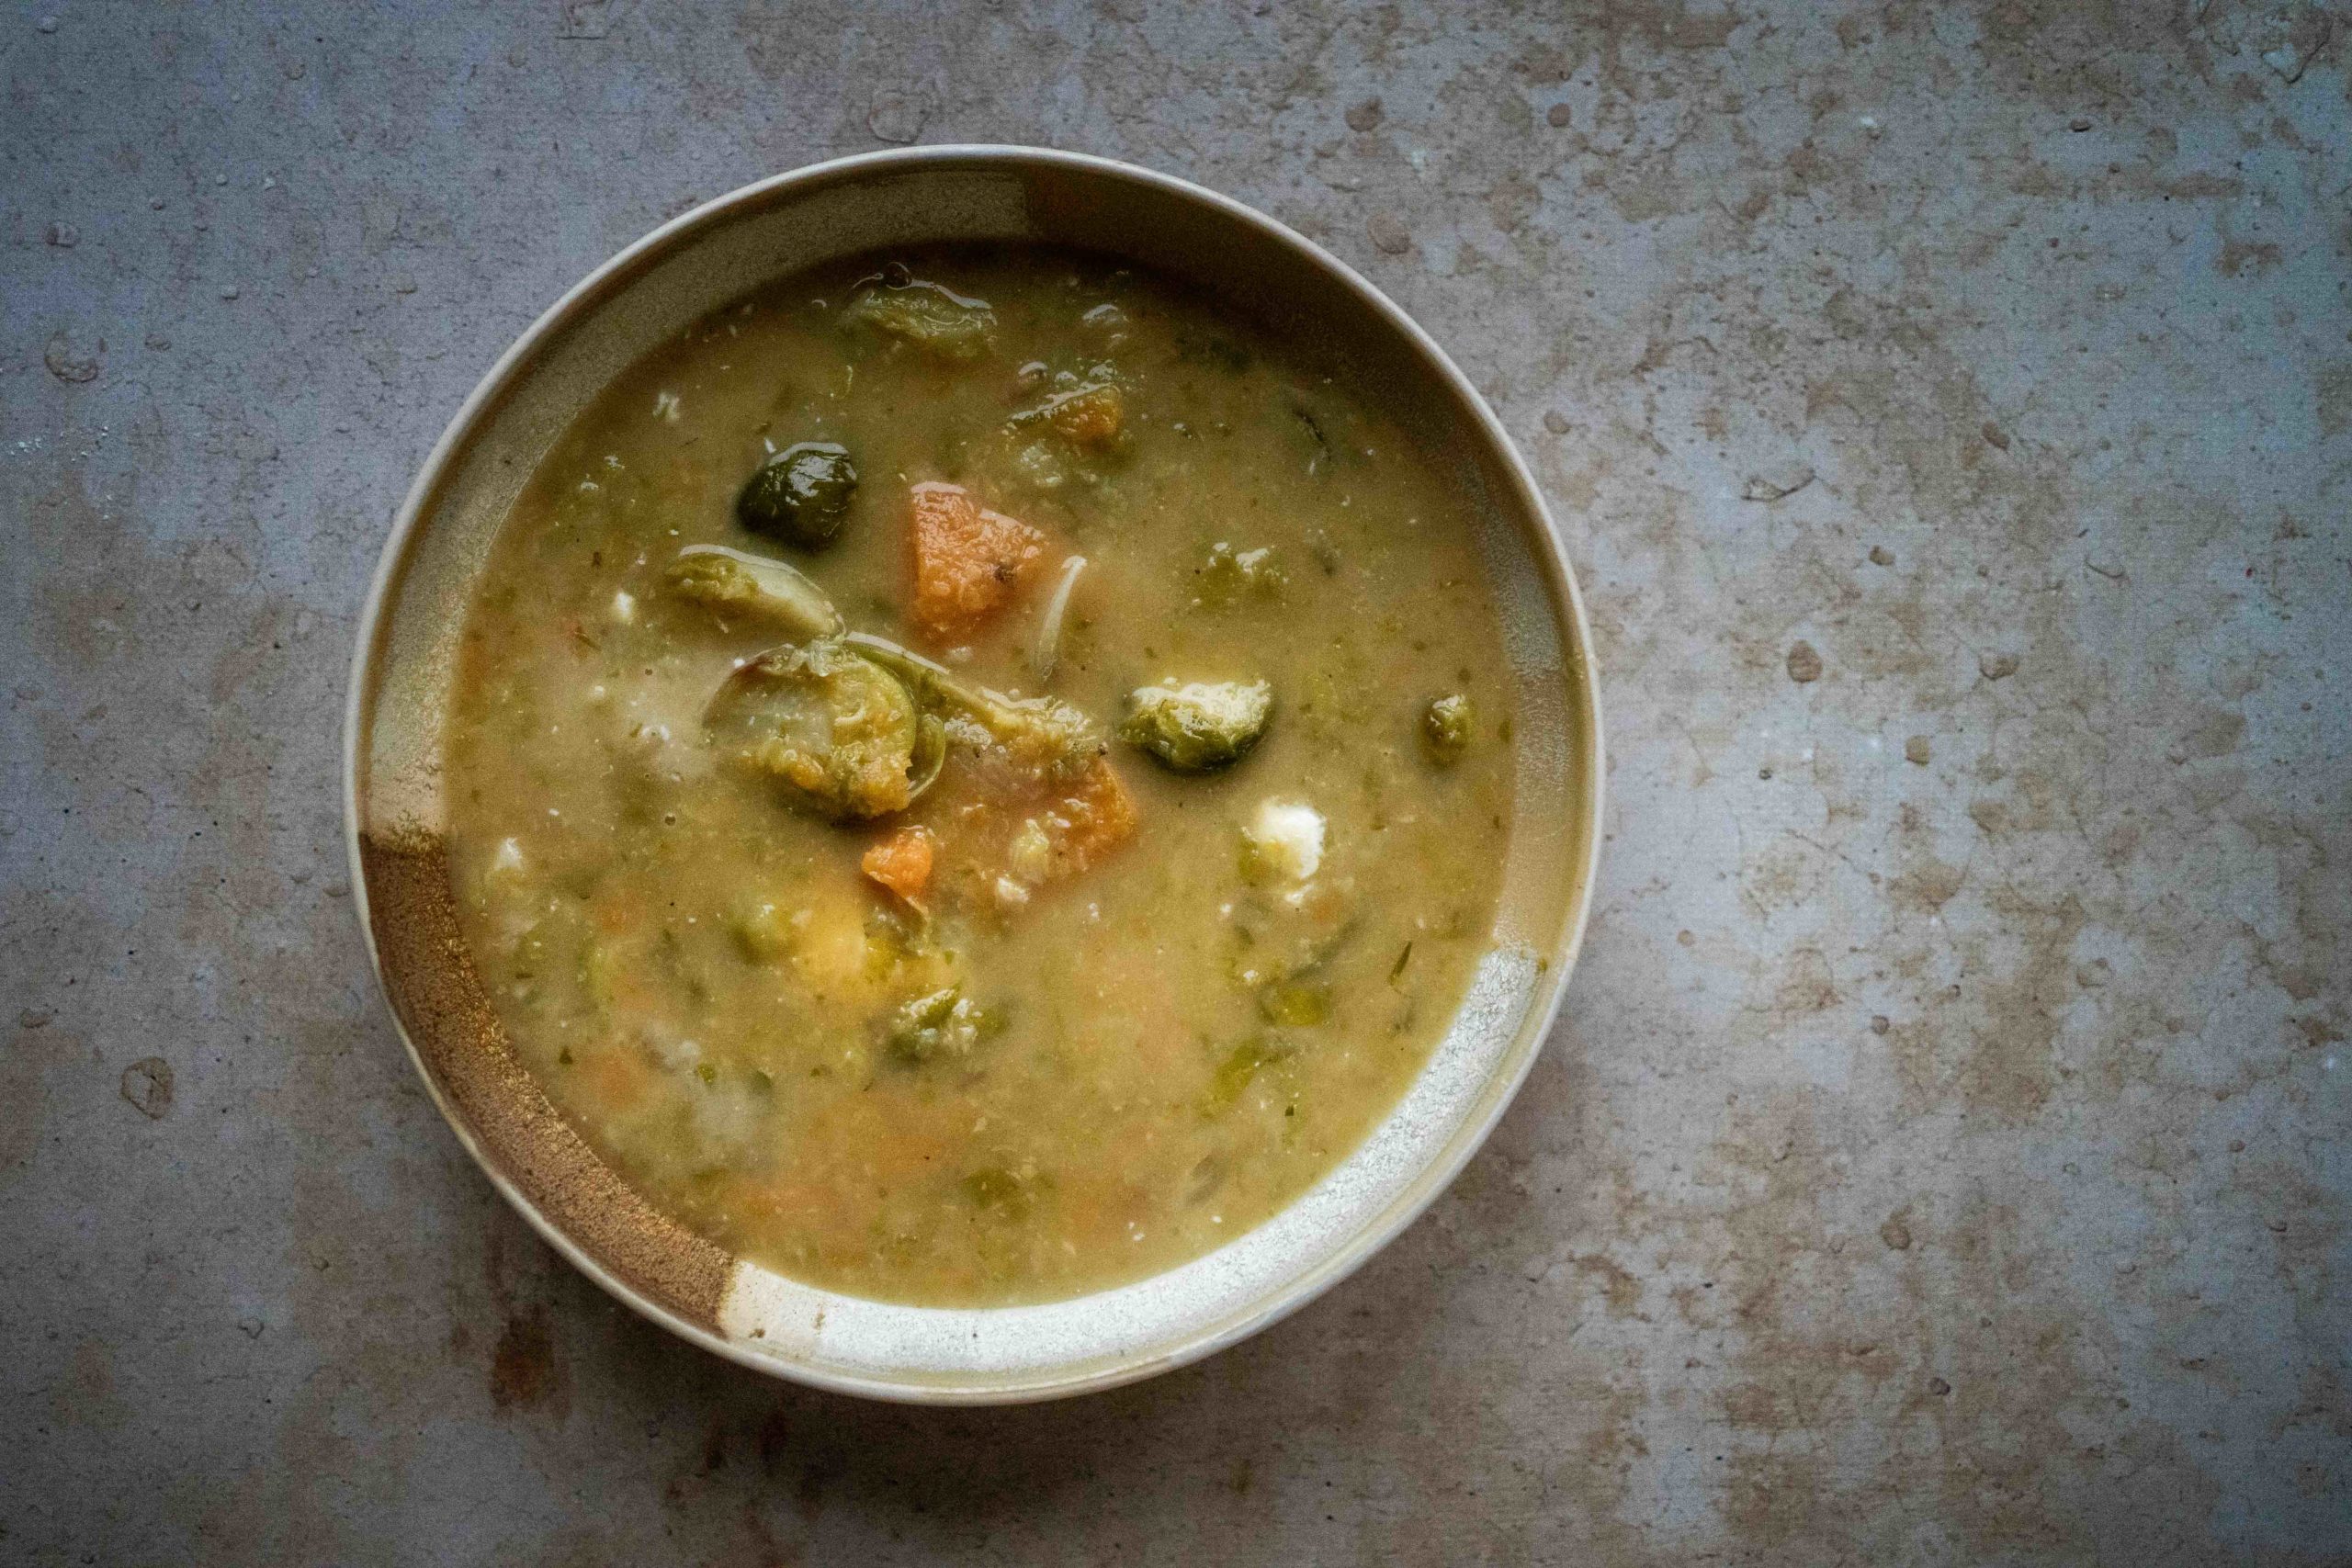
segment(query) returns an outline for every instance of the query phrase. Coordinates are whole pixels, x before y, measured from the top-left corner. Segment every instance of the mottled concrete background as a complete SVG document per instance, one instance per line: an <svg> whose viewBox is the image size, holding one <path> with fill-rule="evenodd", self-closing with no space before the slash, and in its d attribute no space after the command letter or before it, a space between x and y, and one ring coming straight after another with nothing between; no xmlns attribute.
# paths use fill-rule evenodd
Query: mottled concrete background
<svg viewBox="0 0 2352 1568"><path fill-rule="evenodd" d="M2352 990L2352 8L2227 0L1920 6L1135 4L742 6L175 6L38 0L0 20L0 524L5 788L0 794L0 1559L12 1562L1078 1563L2345 1562L2352 1549L2352 1274L2345 1063ZM909 140L1041 141L1138 160L1231 191L1334 246L1425 321L1482 383L1547 484L1599 626L1614 742L1605 886L1563 1022L1520 1103L1453 1192L1363 1274L1255 1343L1148 1386L1059 1407L943 1415L867 1406L768 1384L676 1344L605 1302L497 1202L414 1083L365 970L338 840L335 736L355 612L397 497L462 395L527 319L608 253L703 197L816 158Z"/></svg>

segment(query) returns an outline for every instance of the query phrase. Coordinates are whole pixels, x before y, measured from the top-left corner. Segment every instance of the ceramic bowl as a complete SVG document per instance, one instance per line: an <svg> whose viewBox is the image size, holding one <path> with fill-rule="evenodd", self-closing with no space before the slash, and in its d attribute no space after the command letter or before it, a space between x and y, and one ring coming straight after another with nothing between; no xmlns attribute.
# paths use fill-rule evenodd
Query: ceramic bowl
<svg viewBox="0 0 2352 1568"><path fill-rule="evenodd" d="M1602 768L1597 677L1578 595L1530 472L1471 384L1431 339L1361 276L1300 235L1240 204L1178 178L1082 155L1023 148L939 146L844 158L748 186L662 226L602 265L548 310L498 360L437 442L398 513L362 616L345 722L345 810L356 905L379 979L419 1072L458 1136L501 1192L565 1256L615 1296L681 1336L752 1369L838 1391L922 1403L998 1403L1053 1397L1133 1381L1196 1359L1268 1325L1341 1279L1407 1225L1464 1166L1501 1114L1542 1046L1583 929L1598 852ZM1142 1282L1045 1304L988 1309L912 1308L821 1291L734 1257L661 1214L605 1164L554 1109L512 1054L459 933L446 856L443 736L455 646L472 582L511 502L561 431L623 367L706 314L765 282L848 254L941 241L1042 241L1112 254L1194 285L1279 332L1303 335L1424 439L1424 457L1469 497L1500 597L1518 695L1516 818L1497 842L1508 863L1491 951L1430 1061L1364 1143L1293 1205L1216 1251Z"/></svg>

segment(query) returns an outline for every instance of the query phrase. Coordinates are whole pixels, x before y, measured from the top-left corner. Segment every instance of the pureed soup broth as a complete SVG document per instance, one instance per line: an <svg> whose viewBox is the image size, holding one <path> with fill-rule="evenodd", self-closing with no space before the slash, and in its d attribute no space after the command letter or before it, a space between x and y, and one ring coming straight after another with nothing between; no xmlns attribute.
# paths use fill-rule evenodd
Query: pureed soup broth
<svg viewBox="0 0 2352 1568"><path fill-rule="evenodd" d="M1424 1065L1491 940L1512 794L1510 681L1470 504L1426 468L1409 439L1305 357L1182 290L1096 257L1021 247L912 253L790 280L710 317L625 372L555 445L503 525L467 620L449 734L452 865L472 953L517 1053L582 1134L651 1200L729 1249L810 1283L884 1300L966 1306L1064 1298L1165 1269L1235 1238L1301 1193L1363 1139Z"/></svg>

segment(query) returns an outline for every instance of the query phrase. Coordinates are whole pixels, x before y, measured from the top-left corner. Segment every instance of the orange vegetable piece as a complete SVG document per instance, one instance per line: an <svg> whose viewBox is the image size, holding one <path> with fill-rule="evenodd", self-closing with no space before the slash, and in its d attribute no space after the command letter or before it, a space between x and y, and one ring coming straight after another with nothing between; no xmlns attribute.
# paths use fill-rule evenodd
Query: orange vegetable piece
<svg viewBox="0 0 2352 1568"><path fill-rule="evenodd" d="M1079 389L1055 398L1048 406L1047 417L1052 428L1066 438L1080 446L1102 446L1115 439L1121 431L1124 412L1123 400L1117 388L1107 384Z"/></svg>
<svg viewBox="0 0 2352 1568"><path fill-rule="evenodd" d="M1132 796L1107 759L1098 758L1055 807L1051 817L1058 819L1050 833L1057 859L1065 862L1069 873L1083 872L1125 843L1136 830L1139 818Z"/></svg>
<svg viewBox="0 0 2352 1568"><path fill-rule="evenodd" d="M1003 605L1041 560L1045 536L1013 517L985 509L961 486L929 481L913 487L910 532L914 579L913 620L928 633L944 638L973 631Z"/></svg>
<svg viewBox="0 0 2352 1568"><path fill-rule="evenodd" d="M910 904L917 902L928 886L933 867L936 841L930 830L921 826L907 826L870 846L860 859L864 874Z"/></svg>

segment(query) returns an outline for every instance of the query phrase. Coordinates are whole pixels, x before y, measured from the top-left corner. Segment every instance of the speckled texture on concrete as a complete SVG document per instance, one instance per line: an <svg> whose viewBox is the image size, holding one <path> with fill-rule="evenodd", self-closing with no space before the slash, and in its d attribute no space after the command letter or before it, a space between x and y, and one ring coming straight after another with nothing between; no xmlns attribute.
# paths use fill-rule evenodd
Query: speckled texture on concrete
<svg viewBox="0 0 2352 1568"><path fill-rule="evenodd" d="M2352 1280L2345 1058L2352 1006L2352 10L2262 0L1426 7L1303 4L714 6L171 7L40 0L0 18L0 1558L12 1562L2344 1562L2352 1540ZM366 975L337 843L334 732L352 620L392 505L448 413L522 323L604 255L696 197L816 157L909 139L1039 141L1139 160L1225 188L1335 246L1419 317L1482 383L1544 478L1599 620L1614 745L1606 886L1563 1022L1520 1103L1453 1193L1361 1276L1260 1340L1152 1384L1061 1406L943 1415L864 1405L762 1382L635 1322L558 1261L491 1195L414 1084Z"/></svg>

